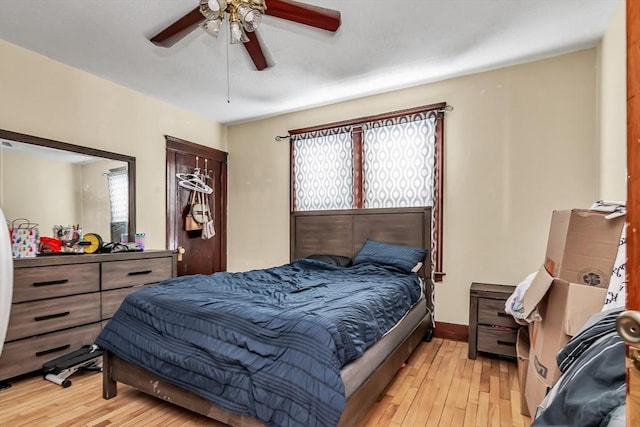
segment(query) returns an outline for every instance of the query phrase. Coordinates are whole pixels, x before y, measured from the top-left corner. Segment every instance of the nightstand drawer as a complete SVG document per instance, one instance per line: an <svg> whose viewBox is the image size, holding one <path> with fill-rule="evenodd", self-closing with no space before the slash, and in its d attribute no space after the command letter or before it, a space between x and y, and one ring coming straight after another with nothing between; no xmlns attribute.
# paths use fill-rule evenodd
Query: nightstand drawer
<svg viewBox="0 0 640 427"><path fill-rule="evenodd" d="M515 290L516 286L473 282L470 288L469 327L469 338L468 355L469 359L475 359L478 351L481 351L498 355L515 357L516 331L520 326L513 320L512 316L505 313L505 302Z"/></svg>
<svg viewBox="0 0 640 427"><path fill-rule="evenodd" d="M514 357L516 356L516 345L517 330L513 329L505 329L479 325L478 328L478 337L477 350L485 352Z"/></svg>
<svg viewBox="0 0 640 427"><path fill-rule="evenodd" d="M485 298L480 298L478 301L478 324L491 326L493 325L504 326L512 328L518 328L519 326L513 319L513 317L505 312L505 301Z"/></svg>

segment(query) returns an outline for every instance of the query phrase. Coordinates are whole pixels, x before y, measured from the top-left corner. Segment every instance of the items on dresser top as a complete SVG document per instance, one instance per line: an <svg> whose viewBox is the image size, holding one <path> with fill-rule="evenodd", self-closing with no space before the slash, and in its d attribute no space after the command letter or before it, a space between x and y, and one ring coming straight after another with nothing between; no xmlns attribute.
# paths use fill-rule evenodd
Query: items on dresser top
<svg viewBox="0 0 640 427"><path fill-rule="evenodd" d="M26 218L19 218L12 220L9 224L9 234L11 238L12 256L17 259L35 257L38 250L40 235L38 224L32 222Z"/></svg>
<svg viewBox="0 0 640 427"><path fill-rule="evenodd" d="M41 237L40 239L39 252L35 255L39 256L54 255L74 255L104 253L129 252L144 251L144 233L136 233L136 242L105 242L99 234L95 233L86 233L76 242L72 248L66 247L60 239L55 238Z"/></svg>
<svg viewBox="0 0 640 427"><path fill-rule="evenodd" d="M92 344L106 322L118 308L124 297L141 286L158 282L175 276L176 257L172 251L149 251L105 254L85 254L81 256L52 256L14 260L14 281L10 320L3 352L0 358L0 381L40 369L43 363L88 344Z"/></svg>

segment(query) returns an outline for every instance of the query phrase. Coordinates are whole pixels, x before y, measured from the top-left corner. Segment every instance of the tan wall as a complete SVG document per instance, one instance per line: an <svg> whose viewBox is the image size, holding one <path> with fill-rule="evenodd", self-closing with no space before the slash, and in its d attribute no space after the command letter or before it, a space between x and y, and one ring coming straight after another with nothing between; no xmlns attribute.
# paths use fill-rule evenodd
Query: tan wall
<svg viewBox="0 0 640 427"><path fill-rule="evenodd" d="M146 233L146 246L151 249L165 248L165 134L181 138L226 151L226 127L200 116L175 107L76 69L0 40L0 56L2 64L0 68L0 128L136 157L137 175L137 229Z"/></svg>
<svg viewBox="0 0 640 427"><path fill-rule="evenodd" d="M598 48L599 121L599 163L600 175L599 198L607 200L626 200L626 147L627 141L626 70L626 24L625 3L623 2L618 8Z"/></svg>
<svg viewBox="0 0 640 427"><path fill-rule="evenodd" d="M54 225L67 225L80 223L80 206L79 197L81 190L79 175L79 169L68 163L29 156L25 154L4 152L0 147L0 194L3 212L8 220L14 220L18 218L26 218L33 223L37 223L39 227L41 236L52 236L52 229ZM48 191L42 191L43 186L53 178L60 184L55 188L48 188Z"/></svg>
<svg viewBox="0 0 640 427"><path fill-rule="evenodd" d="M444 259L445 281L436 287L436 320L467 325L470 282L516 283L540 267L543 260L550 218L552 210L588 206L598 197L598 149L596 143L596 49L590 49L573 54L313 109L231 127L228 134L229 158L229 270L242 270L287 263L289 255L289 143L273 141L276 135L284 135L288 130L444 101L456 108L446 118L444 235Z"/></svg>

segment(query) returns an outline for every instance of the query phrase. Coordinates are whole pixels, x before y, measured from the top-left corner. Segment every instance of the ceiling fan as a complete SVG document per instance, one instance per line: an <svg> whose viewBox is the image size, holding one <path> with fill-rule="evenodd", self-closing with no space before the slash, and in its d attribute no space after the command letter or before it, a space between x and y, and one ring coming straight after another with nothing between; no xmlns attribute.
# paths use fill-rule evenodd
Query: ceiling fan
<svg viewBox="0 0 640 427"><path fill-rule="evenodd" d="M242 43L258 71L267 68L267 62L255 32L265 14L271 16L318 28L327 31L335 32L341 24L341 15L339 11L334 10L290 0L200 0L200 5L152 37L150 41L160 47L170 47L200 25L210 35L217 37L223 21L228 17L230 42L234 44Z"/></svg>

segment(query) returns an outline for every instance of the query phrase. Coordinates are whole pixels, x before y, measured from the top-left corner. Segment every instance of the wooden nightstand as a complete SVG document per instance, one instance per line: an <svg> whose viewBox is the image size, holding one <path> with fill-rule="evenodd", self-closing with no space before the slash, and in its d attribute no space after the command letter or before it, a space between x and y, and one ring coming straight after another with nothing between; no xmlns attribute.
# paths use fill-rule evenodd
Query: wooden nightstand
<svg viewBox="0 0 640 427"><path fill-rule="evenodd" d="M516 286L479 283L472 283L470 290L469 340L469 351L468 358L475 359L478 351L486 352L504 356L516 357L516 341L517 331L520 327L509 314L505 313L505 302L515 290Z"/></svg>

